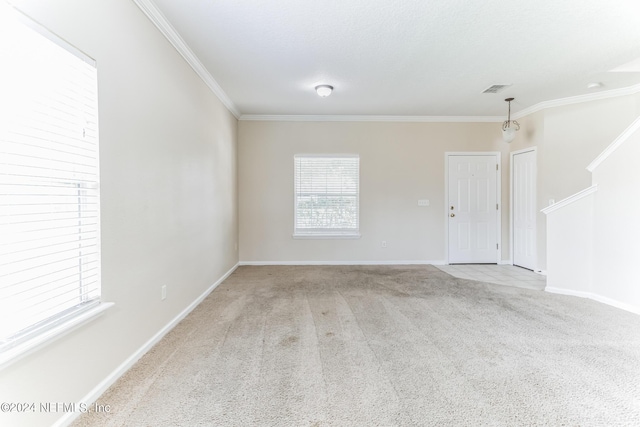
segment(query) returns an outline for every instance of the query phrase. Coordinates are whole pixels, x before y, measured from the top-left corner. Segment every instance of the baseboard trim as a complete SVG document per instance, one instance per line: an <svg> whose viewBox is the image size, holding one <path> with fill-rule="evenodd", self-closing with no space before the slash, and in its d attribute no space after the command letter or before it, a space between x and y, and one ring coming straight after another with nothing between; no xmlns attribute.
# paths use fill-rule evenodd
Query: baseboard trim
<svg viewBox="0 0 640 427"><path fill-rule="evenodd" d="M501 260L496 263L499 265L513 265L513 262L510 260Z"/></svg>
<svg viewBox="0 0 640 427"><path fill-rule="evenodd" d="M613 299L596 294L590 292L578 291L567 289L546 286L545 290L546 292L565 295L574 296L591 299L632 313L640 315L640 307L636 307Z"/></svg>
<svg viewBox="0 0 640 427"><path fill-rule="evenodd" d="M444 265L447 263L443 260L395 260L391 261L240 261L239 266L251 266L284 265Z"/></svg>
<svg viewBox="0 0 640 427"><path fill-rule="evenodd" d="M128 358L103 380L83 398L78 401L91 405L112 385L125 373L146 353L156 344L172 329L192 311L218 286L238 268L239 264L237 263L188 306L161 329L150 339ZM69 425L83 413L80 412L70 412L61 417L52 427L65 427Z"/></svg>

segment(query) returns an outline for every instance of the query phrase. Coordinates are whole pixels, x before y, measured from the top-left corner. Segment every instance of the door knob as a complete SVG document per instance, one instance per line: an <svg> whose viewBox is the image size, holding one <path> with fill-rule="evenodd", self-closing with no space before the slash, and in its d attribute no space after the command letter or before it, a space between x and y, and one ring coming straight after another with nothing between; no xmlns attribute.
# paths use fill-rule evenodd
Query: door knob
<svg viewBox="0 0 640 427"><path fill-rule="evenodd" d="M455 217L455 215L456 214L452 213L451 212L450 217Z"/></svg>

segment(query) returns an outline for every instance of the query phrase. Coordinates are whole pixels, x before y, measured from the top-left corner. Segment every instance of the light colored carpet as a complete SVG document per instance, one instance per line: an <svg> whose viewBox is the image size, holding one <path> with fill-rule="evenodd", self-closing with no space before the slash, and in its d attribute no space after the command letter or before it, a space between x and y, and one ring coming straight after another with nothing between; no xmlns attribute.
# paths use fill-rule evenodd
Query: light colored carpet
<svg viewBox="0 0 640 427"><path fill-rule="evenodd" d="M109 414L84 414L74 426L530 426L640 426L640 316L584 299L455 278L431 266L282 266L247 267L240 267L199 306L97 401L112 406Z"/></svg>

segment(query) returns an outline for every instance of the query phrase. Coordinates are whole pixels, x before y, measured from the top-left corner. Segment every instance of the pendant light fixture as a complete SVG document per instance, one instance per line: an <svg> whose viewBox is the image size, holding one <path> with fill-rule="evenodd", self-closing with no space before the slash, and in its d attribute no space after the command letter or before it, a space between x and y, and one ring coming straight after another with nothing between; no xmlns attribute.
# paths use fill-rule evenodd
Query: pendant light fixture
<svg viewBox="0 0 640 427"><path fill-rule="evenodd" d="M520 126L518 122L510 119L510 104L515 98L508 98L504 100L508 103L509 107L508 108L508 119L502 123L502 130L503 138L504 142L509 143L514 140L516 131L520 130Z"/></svg>

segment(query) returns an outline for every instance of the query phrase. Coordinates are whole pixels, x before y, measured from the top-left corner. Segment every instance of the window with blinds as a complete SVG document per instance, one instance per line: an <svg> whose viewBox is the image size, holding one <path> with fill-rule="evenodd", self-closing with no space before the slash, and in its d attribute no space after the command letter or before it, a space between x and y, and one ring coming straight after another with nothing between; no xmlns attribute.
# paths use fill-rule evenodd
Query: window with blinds
<svg viewBox="0 0 640 427"><path fill-rule="evenodd" d="M294 227L294 237L359 237L359 155L294 155L295 204Z"/></svg>
<svg viewBox="0 0 640 427"><path fill-rule="evenodd" d="M100 302L99 197L97 87L97 73L94 61L37 25L14 13L10 19L6 14L0 22L0 50L2 57L0 74L0 354L77 316L81 316Z"/></svg>

